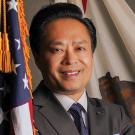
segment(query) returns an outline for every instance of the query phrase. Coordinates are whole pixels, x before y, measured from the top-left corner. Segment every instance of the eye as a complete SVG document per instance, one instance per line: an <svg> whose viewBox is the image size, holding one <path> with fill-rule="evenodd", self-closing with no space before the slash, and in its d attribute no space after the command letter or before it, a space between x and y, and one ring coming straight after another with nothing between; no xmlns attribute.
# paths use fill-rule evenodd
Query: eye
<svg viewBox="0 0 135 135"><path fill-rule="evenodd" d="M51 48L51 52L57 54L58 53L62 53L63 51L63 49L57 48Z"/></svg>
<svg viewBox="0 0 135 135"><path fill-rule="evenodd" d="M84 51L87 50L83 47L77 47L77 50L80 51Z"/></svg>

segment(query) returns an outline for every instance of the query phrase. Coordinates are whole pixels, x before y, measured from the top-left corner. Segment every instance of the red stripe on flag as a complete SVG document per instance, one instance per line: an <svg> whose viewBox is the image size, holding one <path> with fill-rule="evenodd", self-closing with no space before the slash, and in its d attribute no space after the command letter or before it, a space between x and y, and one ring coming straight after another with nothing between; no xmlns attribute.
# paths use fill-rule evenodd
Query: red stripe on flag
<svg viewBox="0 0 135 135"><path fill-rule="evenodd" d="M33 110L32 103L32 99L30 99L29 104L29 108L31 120L32 126L33 124Z"/></svg>
<svg viewBox="0 0 135 135"><path fill-rule="evenodd" d="M29 108L31 120L31 122L33 130L33 135L36 135L36 130L34 122L34 118L33 111L33 106L32 99L30 99L29 104Z"/></svg>
<svg viewBox="0 0 135 135"><path fill-rule="evenodd" d="M85 14L86 9L87 1L88 0L82 0L83 8Z"/></svg>

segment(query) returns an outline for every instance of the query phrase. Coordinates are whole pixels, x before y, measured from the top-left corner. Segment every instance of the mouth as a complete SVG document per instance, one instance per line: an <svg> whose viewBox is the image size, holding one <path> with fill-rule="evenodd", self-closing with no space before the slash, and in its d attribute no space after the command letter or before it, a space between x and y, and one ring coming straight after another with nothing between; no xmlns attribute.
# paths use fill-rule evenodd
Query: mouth
<svg viewBox="0 0 135 135"><path fill-rule="evenodd" d="M65 77L70 78L79 76L79 75L81 71L82 70L66 70L68 71L64 71L60 73Z"/></svg>

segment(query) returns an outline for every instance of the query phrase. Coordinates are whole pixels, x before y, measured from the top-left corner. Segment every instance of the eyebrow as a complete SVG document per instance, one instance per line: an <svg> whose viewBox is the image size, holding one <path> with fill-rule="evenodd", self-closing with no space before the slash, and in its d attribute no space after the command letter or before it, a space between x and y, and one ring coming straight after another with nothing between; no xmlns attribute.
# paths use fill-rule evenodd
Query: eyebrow
<svg viewBox="0 0 135 135"><path fill-rule="evenodd" d="M79 44L88 43L88 41L86 40L81 40L79 41L75 41L74 40L73 45L75 44Z"/></svg>
<svg viewBox="0 0 135 135"><path fill-rule="evenodd" d="M65 45L67 44L62 41L57 41L53 40L55 41L51 41L47 44L50 46L55 45L57 46L58 45ZM79 40L81 41L77 40L79 41L73 41L73 43L71 44L76 45L85 43L89 43L88 42L87 40Z"/></svg>
<svg viewBox="0 0 135 135"><path fill-rule="evenodd" d="M61 41L50 41L48 44L49 46L54 45L63 45L65 44Z"/></svg>

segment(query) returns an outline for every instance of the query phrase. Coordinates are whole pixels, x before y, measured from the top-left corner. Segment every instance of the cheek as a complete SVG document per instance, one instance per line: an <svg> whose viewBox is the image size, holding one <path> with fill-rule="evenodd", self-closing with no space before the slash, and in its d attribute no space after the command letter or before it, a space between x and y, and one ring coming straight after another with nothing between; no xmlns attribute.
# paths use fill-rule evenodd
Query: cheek
<svg viewBox="0 0 135 135"><path fill-rule="evenodd" d="M93 60L92 55L88 54L90 55L86 55L85 57L81 57L83 58L83 62L87 69L90 70L91 70L92 66L92 62Z"/></svg>
<svg viewBox="0 0 135 135"><path fill-rule="evenodd" d="M87 58L84 60L85 64L85 70L84 74L85 76L85 80L87 80L88 81L91 77L93 64L93 59L91 58Z"/></svg>
<svg viewBox="0 0 135 135"><path fill-rule="evenodd" d="M48 57L50 58L46 60L47 70L53 74L53 73L57 71L60 65L60 61L54 57Z"/></svg>

